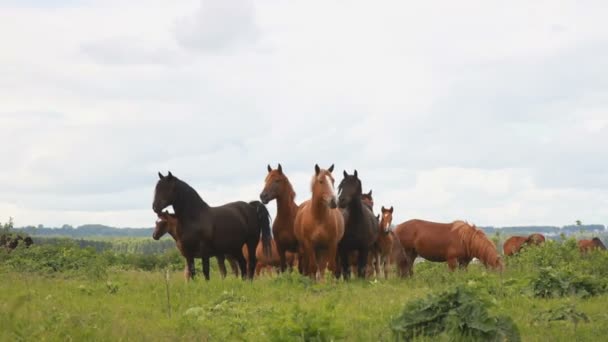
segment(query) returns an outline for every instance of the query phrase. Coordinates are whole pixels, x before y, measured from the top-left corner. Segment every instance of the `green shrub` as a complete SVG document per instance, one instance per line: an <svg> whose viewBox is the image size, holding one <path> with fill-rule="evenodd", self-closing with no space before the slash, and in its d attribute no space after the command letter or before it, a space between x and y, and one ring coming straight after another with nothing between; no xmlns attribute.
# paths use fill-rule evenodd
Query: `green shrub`
<svg viewBox="0 0 608 342"><path fill-rule="evenodd" d="M411 302L405 306L401 314L391 322L390 327L396 339L406 341L410 341L420 336L436 337L443 334L448 334L452 339L473 341L519 341L520 337L518 328L509 317L504 316L496 317L490 315L487 309L488 303L475 294L473 290L460 285L453 289Z"/></svg>
<svg viewBox="0 0 608 342"><path fill-rule="evenodd" d="M554 269L550 267L546 267L541 269L530 281L530 285L534 296L543 298L552 297L561 297L571 295L576 295L584 298L601 294L606 292L607 285L605 280L593 276L582 274L578 274L569 270L564 270Z"/></svg>

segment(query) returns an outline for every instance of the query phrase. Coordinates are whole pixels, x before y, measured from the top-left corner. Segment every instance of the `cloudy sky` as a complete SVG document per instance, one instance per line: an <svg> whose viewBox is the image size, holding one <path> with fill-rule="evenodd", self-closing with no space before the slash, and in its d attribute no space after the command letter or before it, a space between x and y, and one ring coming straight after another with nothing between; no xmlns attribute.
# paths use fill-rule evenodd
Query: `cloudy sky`
<svg viewBox="0 0 608 342"><path fill-rule="evenodd" d="M480 225L567 224L575 222L608 224L608 7L605 1L379 1L113 0L0 0L0 157L0 222L13 215L18 226L99 223L123 227L150 227L156 218L150 207L158 171L170 171L195 187L205 200L215 206L229 201L258 199L268 165L280 162L296 189L298 203L310 197L308 183L316 162L326 169L333 162L339 172L358 170L365 190L373 189L376 205L394 206L396 223L415 217L438 221L465 219Z"/></svg>

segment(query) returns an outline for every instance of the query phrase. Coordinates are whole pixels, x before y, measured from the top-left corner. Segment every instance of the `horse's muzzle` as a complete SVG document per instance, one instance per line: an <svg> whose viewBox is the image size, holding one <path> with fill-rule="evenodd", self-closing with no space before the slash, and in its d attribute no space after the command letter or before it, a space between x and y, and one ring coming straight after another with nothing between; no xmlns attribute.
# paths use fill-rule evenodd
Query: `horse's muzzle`
<svg viewBox="0 0 608 342"><path fill-rule="evenodd" d="M336 200L337 199L333 198L328 202L330 203L328 203L330 208L333 209L337 208L338 206L336 202Z"/></svg>
<svg viewBox="0 0 608 342"><path fill-rule="evenodd" d="M259 196L259 197L261 201L264 205L267 205L270 201L269 197L266 192L262 192Z"/></svg>

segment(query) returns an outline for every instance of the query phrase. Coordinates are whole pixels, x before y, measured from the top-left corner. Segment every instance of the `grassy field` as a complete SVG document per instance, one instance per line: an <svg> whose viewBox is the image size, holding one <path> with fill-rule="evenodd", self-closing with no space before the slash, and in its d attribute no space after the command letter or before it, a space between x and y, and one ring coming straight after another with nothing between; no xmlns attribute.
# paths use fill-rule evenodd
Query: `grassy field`
<svg viewBox="0 0 608 342"><path fill-rule="evenodd" d="M564 265L583 267L588 263L606 262L605 254L574 262L567 262L567 257L580 258L564 246L531 253L509 263L503 275L487 271L479 265L471 265L468 271L448 272L445 264L421 263L416 266L416 275L410 279L336 281L329 277L322 283L313 283L298 275L264 276L251 282L229 277L222 281L214 271L210 282L199 279L186 284L181 272L124 270L109 266L107 271L93 276L89 273L39 272L19 272L9 267L0 268L0 341L34 340L65 341L103 340L108 341L196 340L203 341L288 341L308 340L383 341L395 340L390 327L391 321L403 311L405 305L433 293L439 293L459 285L466 287L487 300L490 314L508 316L515 322L523 341L597 341L608 334L608 295L603 277L569 272ZM416 338L417 341L448 341L451 337L445 333L437 337ZM554 298L538 297L545 288L554 293ZM538 260L550 264L543 274ZM562 261L553 265L555 260L544 260L546 254ZM576 274L576 278L567 278L562 274ZM557 286L546 280L556 278ZM554 292L563 288L565 293ZM589 319L578 321L579 316Z"/></svg>

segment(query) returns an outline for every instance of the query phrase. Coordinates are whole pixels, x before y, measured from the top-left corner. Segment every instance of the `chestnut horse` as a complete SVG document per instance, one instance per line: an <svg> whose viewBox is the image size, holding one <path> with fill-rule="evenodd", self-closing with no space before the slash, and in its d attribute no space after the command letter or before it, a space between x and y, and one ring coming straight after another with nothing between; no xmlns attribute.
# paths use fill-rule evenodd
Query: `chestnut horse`
<svg viewBox="0 0 608 342"><path fill-rule="evenodd" d="M315 164L315 174L311 180L311 186L312 198L302 203L297 213L294 225L294 230L298 243L298 251L300 267L304 275L316 278L318 270L322 278L327 265L332 272L337 272L336 259L338 242L342 239L344 232L344 216L337 207L337 202L334 187L334 179L332 175L334 165L332 164L326 171Z"/></svg>
<svg viewBox="0 0 608 342"><path fill-rule="evenodd" d="M372 193L372 189L369 189L371 190L367 193L363 193L361 196L361 198L364 204L366 204L372 211L373 212L374 201L373 200Z"/></svg>
<svg viewBox="0 0 608 342"><path fill-rule="evenodd" d="M381 208L381 217L379 227L379 232L377 240L374 246L373 254L374 258L374 266L377 278L380 276L380 267L383 268L385 279L388 279L390 257L392 253L394 237L390 229L393 217L393 212L394 208L392 206L387 210L383 205Z"/></svg>
<svg viewBox="0 0 608 342"><path fill-rule="evenodd" d="M605 246L599 238L595 237L590 240L579 240L578 243L579 249L581 253L586 253L590 251L595 249L606 250Z"/></svg>
<svg viewBox="0 0 608 342"><path fill-rule="evenodd" d="M341 272L336 272L337 278L342 274L345 280L350 277L349 256L352 252L357 251L357 274L359 278L364 278L369 253L372 249L378 237L378 221L369 207L363 203L361 198L362 194L362 185L361 181L358 177L358 173L356 169L353 175L349 175L345 170L343 173L344 177L338 187L339 191L339 205L344 215L345 226L344 231L344 235L338 245L338 251L341 264Z"/></svg>
<svg viewBox="0 0 608 342"><path fill-rule="evenodd" d="M262 202L266 205L272 200L276 200L277 210L276 216L273 223L272 230L277 252L280 259L280 271L284 272L286 268L286 252L296 253L298 243L294 231L294 222L298 210L298 206L294 201L296 194L290 182L284 173L281 164L278 164L278 168L274 170L268 165L267 167L268 173L265 180L265 186L259 197ZM293 267L293 260L289 264L291 270Z"/></svg>
<svg viewBox="0 0 608 342"><path fill-rule="evenodd" d="M416 257L420 256L427 260L434 262L447 262L450 270L454 270L458 266L465 269L473 258L478 258L485 266L501 270L503 268L501 259L493 242L487 238L483 231L463 221L455 221L451 223L440 223L414 219L405 222L397 226L394 231L409 258L407 269L402 269L402 273L406 271L411 275L413 274L413 263Z"/></svg>
<svg viewBox="0 0 608 342"><path fill-rule="evenodd" d="M280 268L280 258L278 252L277 246L274 238L271 242L271 255L269 256L264 255L262 246L261 241L258 245L256 249L257 266L256 267L256 276L259 276L260 272L264 269L271 271L273 267ZM285 252L285 259L288 266L292 268L297 261L296 258L297 254L290 252ZM247 262L249 259L248 252L246 246L243 246L243 253Z"/></svg>
<svg viewBox="0 0 608 342"><path fill-rule="evenodd" d="M175 240L176 246L182 255L185 256L184 251L182 248L181 235L181 231L179 227L178 221L175 215L165 211L158 215L158 218L156 222L155 229L152 236L154 240L158 240L167 233ZM239 269L234 259L228 255L220 255L215 257L217 257L218 265L222 278L225 278L227 272L225 267L224 258L228 259L230 265L233 273L237 278ZM185 266L184 273L187 279L190 278L189 270L187 264ZM199 251L195 257L202 257L202 253Z"/></svg>
<svg viewBox="0 0 608 342"><path fill-rule="evenodd" d="M212 207L202 200L196 191L185 182L174 176L169 172L167 176L159 174L159 180L156 184L152 209L159 215L167 206L172 205L179 223L181 234L181 247L187 262L188 274L193 278L195 273L194 264L194 258L198 253L202 253L203 271L206 280L209 280L209 257L216 255L230 255L238 261L243 279L247 270L249 279L253 279L256 263L255 250L261 235L265 254L270 252L270 216L265 206L259 201L246 202L240 201L230 203L216 207ZM248 248L250 257L248 269L242 251L242 247L245 243Z"/></svg>
<svg viewBox="0 0 608 342"><path fill-rule="evenodd" d="M536 233L528 236L529 237L521 236L513 236L507 239L503 245L503 251L505 256L509 256L513 255L517 253L522 249L524 245L539 245L545 242L545 237L541 234Z"/></svg>

